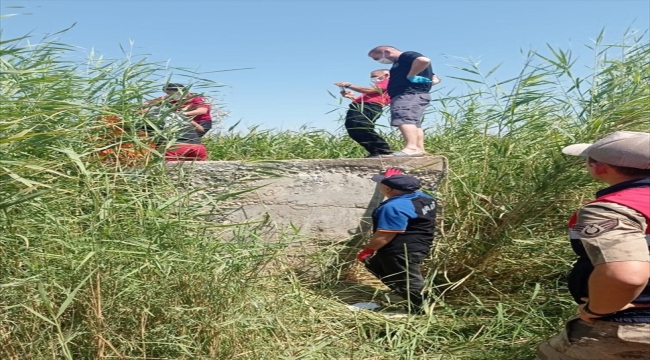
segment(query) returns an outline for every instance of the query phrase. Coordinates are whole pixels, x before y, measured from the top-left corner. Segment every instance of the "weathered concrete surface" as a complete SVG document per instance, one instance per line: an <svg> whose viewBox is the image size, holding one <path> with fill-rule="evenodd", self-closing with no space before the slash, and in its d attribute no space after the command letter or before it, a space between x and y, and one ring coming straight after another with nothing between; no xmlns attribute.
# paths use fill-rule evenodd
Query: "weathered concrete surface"
<svg viewBox="0 0 650 360"><path fill-rule="evenodd" d="M174 175L185 191L193 191L193 201L206 204L203 208L208 220L218 224L252 223L259 225L258 230L264 234L264 239L271 241L281 233L298 233L300 237L337 242L369 231L372 210L383 200L370 177L392 166L399 167L409 174L421 179L425 191L436 191L447 171L447 160L439 155L419 158L294 160L282 161L244 162L220 161L188 163L180 163L170 166ZM236 196L228 195L242 190L249 190Z"/></svg>

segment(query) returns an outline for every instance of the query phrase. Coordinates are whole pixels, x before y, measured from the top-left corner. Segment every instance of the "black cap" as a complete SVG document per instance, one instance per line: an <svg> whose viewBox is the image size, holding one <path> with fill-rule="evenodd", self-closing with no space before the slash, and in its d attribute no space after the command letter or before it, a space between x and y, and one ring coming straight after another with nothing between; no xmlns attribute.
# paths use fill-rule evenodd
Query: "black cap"
<svg viewBox="0 0 650 360"><path fill-rule="evenodd" d="M405 191L415 191L420 189L421 185L420 181L416 178L408 175L395 175L387 177L385 175L377 174L371 178L373 181L378 182L391 188L396 190Z"/></svg>
<svg viewBox="0 0 650 360"><path fill-rule="evenodd" d="M184 88L184 85L177 83L168 83L163 87L163 91L178 91Z"/></svg>

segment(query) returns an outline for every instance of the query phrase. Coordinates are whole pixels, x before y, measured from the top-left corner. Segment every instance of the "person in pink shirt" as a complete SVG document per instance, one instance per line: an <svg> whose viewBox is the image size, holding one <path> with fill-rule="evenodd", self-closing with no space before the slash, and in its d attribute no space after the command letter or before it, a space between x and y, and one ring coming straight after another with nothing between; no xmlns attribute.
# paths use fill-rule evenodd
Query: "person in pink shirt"
<svg viewBox="0 0 650 360"><path fill-rule="evenodd" d="M389 105L390 99L387 93L387 89L389 80L389 70L383 69L371 72L370 77L375 86L369 87L358 86L345 82L337 82L333 84L362 94L356 97L353 92L342 90L341 94L352 101L346 114L345 123L345 127L350 137L365 149L369 154L367 158L381 157L392 153L389 144L375 130L375 122L381 115L385 106Z"/></svg>
<svg viewBox="0 0 650 360"><path fill-rule="evenodd" d="M168 99L169 104L173 106L178 106L178 110L182 115L190 118L193 125L195 126L197 134L202 137L212 128L211 105L205 97L187 92L184 85L175 83L168 83L163 87L163 91L168 95L146 102L145 105L153 106L158 106Z"/></svg>

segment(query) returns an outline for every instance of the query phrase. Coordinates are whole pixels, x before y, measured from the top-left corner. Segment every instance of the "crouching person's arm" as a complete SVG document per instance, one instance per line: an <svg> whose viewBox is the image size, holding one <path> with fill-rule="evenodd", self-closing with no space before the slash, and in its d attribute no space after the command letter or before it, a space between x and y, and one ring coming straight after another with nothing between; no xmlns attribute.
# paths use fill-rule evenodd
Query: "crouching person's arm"
<svg viewBox="0 0 650 360"><path fill-rule="evenodd" d="M374 233L371 239L367 245L358 253L357 258L360 262L365 262L366 259L371 256L377 251L392 241L399 232L391 231L383 231L379 230Z"/></svg>
<svg viewBox="0 0 650 360"><path fill-rule="evenodd" d="M201 132L204 131L203 125L202 127L199 123L198 123L194 121L191 121L191 123L196 129L196 130Z"/></svg>

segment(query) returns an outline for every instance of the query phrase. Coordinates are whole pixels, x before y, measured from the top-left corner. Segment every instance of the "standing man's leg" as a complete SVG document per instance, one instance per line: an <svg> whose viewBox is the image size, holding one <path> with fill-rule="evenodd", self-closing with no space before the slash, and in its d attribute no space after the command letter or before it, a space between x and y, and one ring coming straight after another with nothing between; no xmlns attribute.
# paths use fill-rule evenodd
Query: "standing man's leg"
<svg viewBox="0 0 650 360"><path fill-rule="evenodd" d="M366 128L364 129L364 143L371 156L378 155L384 155L392 153L389 145L384 138L379 135L375 130L376 122L381 116L383 111L383 106L375 103L369 103L364 105L363 110L363 116L367 124Z"/></svg>
<svg viewBox="0 0 650 360"><path fill-rule="evenodd" d="M419 104L422 108L422 114L418 126L418 149L422 154L426 153L424 142L424 131L422 125L424 118L424 113L431 102L431 98L430 94L426 94L420 98L421 103Z"/></svg>
<svg viewBox="0 0 650 360"><path fill-rule="evenodd" d="M397 126L400 131L405 142L404 148L400 151L409 155L418 153L418 129L415 124L403 124Z"/></svg>
<svg viewBox="0 0 650 360"><path fill-rule="evenodd" d="M345 126L349 136L360 145L372 156L387 154L391 153L390 147L384 139L375 132L374 128L376 119L380 117L382 109L381 105L369 103L371 104L351 104L349 109L346 115Z"/></svg>
<svg viewBox="0 0 650 360"><path fill-rule="evenodd" d="M423 129L420 124L420 126L418 129L418 151L423 154L427 152L426 151L424 145L424 133Z"/></svg>
<svg viewBox="0 0 650 360"><path fill-rule="evenodd" d="M353 140L363 147L366 151L370 152L370 151L365 144L364 139L364 129L367 125L362 112L361 111L360 104L351 103L347 112L344 125L349 136Z"/></svg>
<svg viewBox="0 0 650 360"><path fill-rule="evenodd" d="M421 123L424 112L430 101L430 95L428 94L408 94L400 95L392 99L391 108L391 125L398 127L405 141L404 149L394 155L398 156L416 156L424 154L424 133L421 127Z"/></svg>

